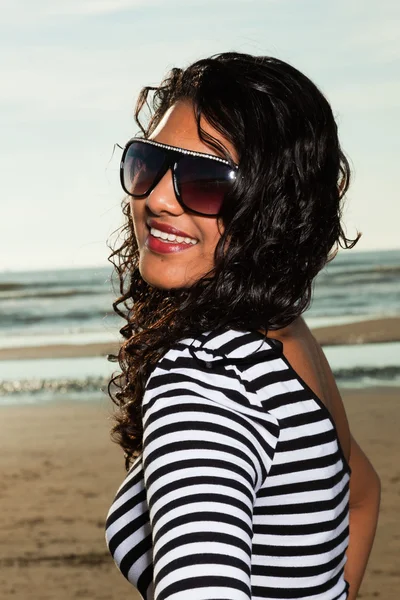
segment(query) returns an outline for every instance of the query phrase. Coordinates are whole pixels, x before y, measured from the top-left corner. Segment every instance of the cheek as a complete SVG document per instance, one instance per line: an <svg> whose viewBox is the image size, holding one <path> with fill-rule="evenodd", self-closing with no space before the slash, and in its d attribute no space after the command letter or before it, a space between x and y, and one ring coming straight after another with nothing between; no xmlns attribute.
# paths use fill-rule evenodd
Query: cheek
<svg viewBox="0 0 400 600"><path fill-rule="evenodd" d="M206 243L206 245L216 245L224 231L224 228L222 222L215 219L204 217L200 217L201 220L197 224L198 229L202 232L202 238Z"/></svg>
<svg viewBox="0 0 400 600"><path fill-rule="evenodd" d="M133 199L129 201L129 209L131 217L136 238L138 239L140 231L141 223L142 218L140 212L140 204Z"/></svg>
<svg viewBox="0 0 400 600"><path fill-rule="evenodd" d="M207 232L208 244L214 250L220 239L224 231L224 229L222 225L217 226L219 222L215 221L211 223L210 224Z"/></svg>
<svg viewBox="0 0 400 600"><path fill-rule="evenodd" d="M134 223L137 222L138 218L138 203L131 199L129 202L129 209L131 216L132 219Z"/></svg>
<svg viewBox="0 0 400 600"><path fill-rule="evenodd" d="M201 233L200 244L198 250L199 252L197 260L199 259L198 266L202 265L202 268L209 269L214 264L215 256L215 250L223 232L223 228L218 229L218 223L213 219L206 220L199 229Z"/></svg>

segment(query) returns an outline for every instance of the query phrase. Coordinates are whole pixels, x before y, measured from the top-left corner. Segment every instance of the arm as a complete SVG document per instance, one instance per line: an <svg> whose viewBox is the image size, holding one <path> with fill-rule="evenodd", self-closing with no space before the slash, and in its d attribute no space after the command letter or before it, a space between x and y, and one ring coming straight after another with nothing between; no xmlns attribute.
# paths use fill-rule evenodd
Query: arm
<svg viewBox="0 0 400 600"><path fill-rule="evenodd" d="M351 435L351 450L349 463L352 470L350 481L350 539L347 554L347 562L345 566L345 578L350 584L348 600L355 600L364 575L375 536L379 511L381 487L379 477L368 459Z"/></svg>
<svg viewBox="0 0 400 600"><path fill-rule="evenodd" d="M189 391L186 384L170 393L153 398L144 409L143 426L143 464L153 541L153 551L155 600L185 600L192 597L201 600L220 598L232 600L251 600L251 562L253 506L256 492L265 478L271 463L279 428L273 416L265 427L230 407L222 404L224 395L221 391L211 390L212 400Z"/></svg>

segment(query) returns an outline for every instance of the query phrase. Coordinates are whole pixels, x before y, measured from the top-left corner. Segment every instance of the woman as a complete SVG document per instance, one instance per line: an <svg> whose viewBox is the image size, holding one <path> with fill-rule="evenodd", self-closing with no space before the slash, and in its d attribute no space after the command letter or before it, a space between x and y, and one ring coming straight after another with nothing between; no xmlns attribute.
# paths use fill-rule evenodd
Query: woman
<svg viewBox="0 0 400 600"><path fill-rule="evenodd" d="M118 408L113 435L125 451L128 473L110 509L106 527L107 543L117 565L146 600L296 598L320 600L356 599L375 533L380 489L378 476L351 436L343 405L326 358L300 316L309 305L314 277L335 254L338 244L350 249L358 241L347 239L341 226L341 200L349 185L349 167L338 142L336 125L329 104L312 82L295 68L277 59L227 52L195 63L184 70L174 69L158 88L143 88L138 100L135 118L143 134L126 145L121 164L121 182L127 194L125 240L113 254L121 283L121 295L113 308L127 320L121 331L126 338L118 357L122 373L111 381L110 392ZM150 121L142 126L139 116L154 90Z"/></svg>

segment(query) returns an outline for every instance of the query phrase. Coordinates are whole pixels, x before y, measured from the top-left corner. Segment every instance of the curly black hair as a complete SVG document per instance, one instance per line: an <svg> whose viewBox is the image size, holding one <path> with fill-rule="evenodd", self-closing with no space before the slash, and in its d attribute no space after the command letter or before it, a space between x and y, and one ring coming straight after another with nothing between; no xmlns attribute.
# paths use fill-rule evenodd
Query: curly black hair
<svg viewBox="0 0 400 600"><path fill-rule="evenodd" d="M151 134L168 108L181 99L192 101L200 140L228 157L225 147L201 128L199 119L204 119L233 144L239 157L239 175L219 214L225 228L215 249L213 269L190 287L175 289L156 289L142 279L138 266L138 249L127 199L122 202L126 221L120 232L118 245L109 256L119 282L119 296L113 304L114 311L126 321L120 332L125 339L117 356L111 356L110 360L118 361L121 371L110 379L108 391L117 407L111 438L124 448L126 469L142 449L141 403L147 379L159 359L179 340L212 330L227 327L243 330L276 330L287 326L309 307L314 277L338 251L338 247L353 248L361 234L354 239L347 238L342 227L342 199L348 189L350 178L349 164L340 147L336 123L329 103L313 82L294 67L277 58L228 52L197 61L185 69L174 68L158 87L143 87L136 104L135 119L145 139ZM144 107L151 111L145 126L140 118Z"/></svg>

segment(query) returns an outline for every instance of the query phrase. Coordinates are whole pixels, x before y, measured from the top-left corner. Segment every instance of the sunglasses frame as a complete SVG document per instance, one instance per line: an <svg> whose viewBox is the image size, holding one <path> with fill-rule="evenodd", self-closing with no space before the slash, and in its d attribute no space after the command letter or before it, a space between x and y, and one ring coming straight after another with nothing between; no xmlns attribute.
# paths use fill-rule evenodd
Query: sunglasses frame
<svg viewBox="0 0 400 600"><path fill-rule="evenodd" d="M173 185L176 198L180 205L185 211L189 211L202 216L216 217L219 213L213 214L200 212L186 206L182 198L177 181L176 171L179 161L186 156L191 156L199 158L203 158L219 162L231 167L234 170L238 171L238 165L235 163L214 155L190 150L183 148L165 144L151 140L140 138L131 138L124 147L120 165L120 180L122 188L128 195L138 199L142 199L148 196L154 189L165 174L171 169L172 173ZM133 194L126 189L124 182L124 166L126 155L133 142L137 142L155 146L164 150L166 159L163 166L155 178L149 190L143 194Z"/></svg>

